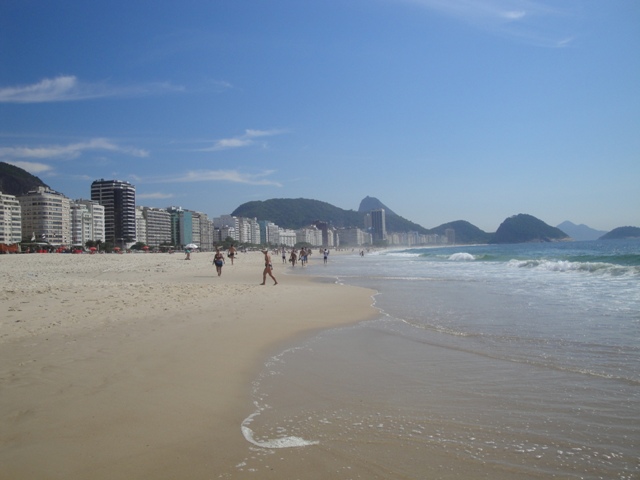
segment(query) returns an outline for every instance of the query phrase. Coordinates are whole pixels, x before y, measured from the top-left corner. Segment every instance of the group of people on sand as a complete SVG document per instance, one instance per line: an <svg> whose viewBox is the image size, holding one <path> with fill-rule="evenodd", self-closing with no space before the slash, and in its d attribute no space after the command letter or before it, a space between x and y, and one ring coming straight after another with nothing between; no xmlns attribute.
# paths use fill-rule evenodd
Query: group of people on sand
<svg viewBox="0 0 640 480"><path fill-rule="evenodd" d="M308 258L312 253L311 248L302 247L299 252L295 248L291 250L288 261L294 268L298 261L304 267L308 262ZM329 250L326 248L320 250L320 252L323 256L324 265L328 263ZM282 247L281 251L282 259L282 264L287 263L287 252L285 247Z"/></svg>
<svg viewBox="0 0 640 480"><path fill-rule="evenodd" d="M288 261L290 262L294 268L298 261L303 267L308 261L308 257L311 253L311 249L302 247L299 252L295 249L291 250ZM283 246L282 251L282 262L287 263L287 253L285 248Z"/></svg>
<svg viewBox="0 0 640 480"><path fill-rule="evenodd" d="M299 260L302 266L308 264L308 256L312 253L310 248L302 247L298 252L295 248L291 250L288 260L294 267ZM265 264L263 272L263 281L260 285L265 285L267 275L274 281L274 285L279 284L273 274L273 266L270 253L265 249L260 251L264 254L264 260ZM218 276L222 276L222 268L225 263L225 258L219 247L216 247L213 263L215 265ZM238 252L232 244L228 250L227 255L233 265ZM319 251L323 256L324 264L328 263L329 250L325 248ZM281 247L282 263L287 263L287 251L285 247Z"/></svg>
<svg viewBox="0 0 640 480"><path fill-rule="evenodd" d="M268 274L277 286L278 283L272 272L273 267L269 253L267 249L263 250L265 266L263 272L263 281L260 285L265 285L267 276ZM216 247L216 251L214 255L213 264L215 265L218 276L222 276L222 268L225 263L224 256L219 247ZM234 265L234 260L238 252L232 244L228 251L228 256L231 260L231 264Z"/></svg>

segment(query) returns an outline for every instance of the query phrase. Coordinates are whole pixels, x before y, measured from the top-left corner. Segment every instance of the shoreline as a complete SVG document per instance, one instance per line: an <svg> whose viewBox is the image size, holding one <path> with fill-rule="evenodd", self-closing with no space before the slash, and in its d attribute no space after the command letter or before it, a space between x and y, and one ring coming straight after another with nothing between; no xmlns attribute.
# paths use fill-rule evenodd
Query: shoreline
<svg viewBox="0 0 640 480"><path fill-rule="evenodd" d="M211 262L213 253L193 253L189 262L181 254L65 255L3 256L0 260L3 286L0 307L9 313L0 323L2 405L0 411L3 423L0 445L1 478L213 478L224 471L235 477L235 468L255 447L242 437L241 424L251 412L251 385L270 353L326 329L362 322L376 315L368 289L312 281L307 275L287 276L279 263L273 263L279 284L260 286L263 256L258 252L240 254L233 267L228 260L219 279Z"/></svg>

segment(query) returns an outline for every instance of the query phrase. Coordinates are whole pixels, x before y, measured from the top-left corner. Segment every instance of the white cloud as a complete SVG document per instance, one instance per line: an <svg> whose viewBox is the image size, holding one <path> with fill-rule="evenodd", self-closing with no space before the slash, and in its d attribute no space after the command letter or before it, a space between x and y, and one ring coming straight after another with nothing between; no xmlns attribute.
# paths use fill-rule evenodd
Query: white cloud
<svg viewBox="0 0 640 480"><path fill-rule="evenodd" d="M73 101L111 97L145 96L169 92L184 91L183 87L174 86L166 82L120 86L113 86L106 83L88 83L79 81L77 77L72 75L62 75L52 79L46 78L35 84L0 88L0 103L39 103L50 102Z"/></svg>
<svg viewBox="0 0 640 480"><path fill-rule="evenodd" d="M438 13L488 32L516 39L523 42L539 46L554 47L566 46L568 35L566 30L570 28L566 22L558 24L558 20L572 20L571 9L578 8L578 0L572 0L563 4L561 8L547 0L389 0L393 2L410 3Z"/></svg>
<svg viewBox="0 0 640 480"><path fill-rule="evenodd" d="M213 146L197 150L202 152L217 151L250 146L256 144L254 139L258 138L274 136L286 133L286 130L279 129L265 130L259 130L247 129L244 134L230 138L217 140Z"/></svg>
<svg viewBox="0 0 640 480"><path fill-rule="evenodd" d="M22 169L32 174L39 174L49 172L53 169L49 166L41 163L22 161L7 161L6 163L13 165Z"/></svg>
<svg viewBox="0 0 640 480"><path fill-rule="evenodd" d="M274 169L255 174L249 174L240 172L236 170L193 170L180 175L153 179L149 179L149 183L157 183L176 182L181 183L204 182L226 182L243 184L281 187L282 183L266 178L275 173Z"/></svg>
<svg viewBox="0 0 640 480"><path fill-rule="evenodd" d="M174 196L176 195L172 194L156 192L154 193L150 193L144 194L140 193L136 193L136 198L141 199L168 199L176 197Z"/></svg>
<svg viewBox="0 0 640 480"><path fill-rule="evenodd" d="M501 13L501 16L506 19L511 20L519 20L525 17L527 12L523 11L507 11Z"/></svg>
<svg viewBox="0 0 640 480"><path fill-rule="evenodd" d="M120 153L137 157L146 157L149 155L148 151L142 149L126 146L120 146L107 139L101 138L95 138L87 141L66 145L56 145L32 147L0 147L0 158L23 158L46 159L71 159L76 158L85 151L99 150Z"/></svg>

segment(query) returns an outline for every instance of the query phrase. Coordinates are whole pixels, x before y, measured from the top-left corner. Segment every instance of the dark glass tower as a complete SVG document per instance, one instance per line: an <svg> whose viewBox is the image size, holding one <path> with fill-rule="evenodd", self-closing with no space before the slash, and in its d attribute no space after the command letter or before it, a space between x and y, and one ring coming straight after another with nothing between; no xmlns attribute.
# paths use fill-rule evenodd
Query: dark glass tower
<svg viewBox="0 0 640 480"><path fill-rule="evenodd" d="M372 233L373 238L374 242L383 242L387 240L385 209L380 209L371 211Z"/></svg>
<svg viewBox="0 0 640 480"><path fill-rule="evenodd" d="M95 201L104 206L105 210L105 240L123 248L134 242L136 238L135 197L135 187L126 181L101 179L93 182L91 186L91 200Z"/></svg>

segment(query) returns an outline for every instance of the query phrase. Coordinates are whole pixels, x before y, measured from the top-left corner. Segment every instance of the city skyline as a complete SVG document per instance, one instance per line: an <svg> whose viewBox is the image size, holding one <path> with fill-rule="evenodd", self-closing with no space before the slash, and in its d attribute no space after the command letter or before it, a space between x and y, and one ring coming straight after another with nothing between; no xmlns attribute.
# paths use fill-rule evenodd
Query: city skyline
<svg viewBox="0 0 640 480"><path fill-rule="evenodd" d="M427 228L462 219L490 233L507 217L524 212L555 226L566 220L601 230L640 224L640 137L640 61L635 53L640 45L640 4L631 0L554 2L521 0L384 0L344 2L187 2L89 4L73 0L64 4L13 2L0 5L0 62L9 67L0 72L0 160L23 168L69 198L90 198L90 182L100 178L124 180L136 186L137 204L154 207L180 206L215 217L230 213L244 202L277 198L305 198L323 201L347 210L357 210L360 199L372 195L400 215Z"/></svg>

